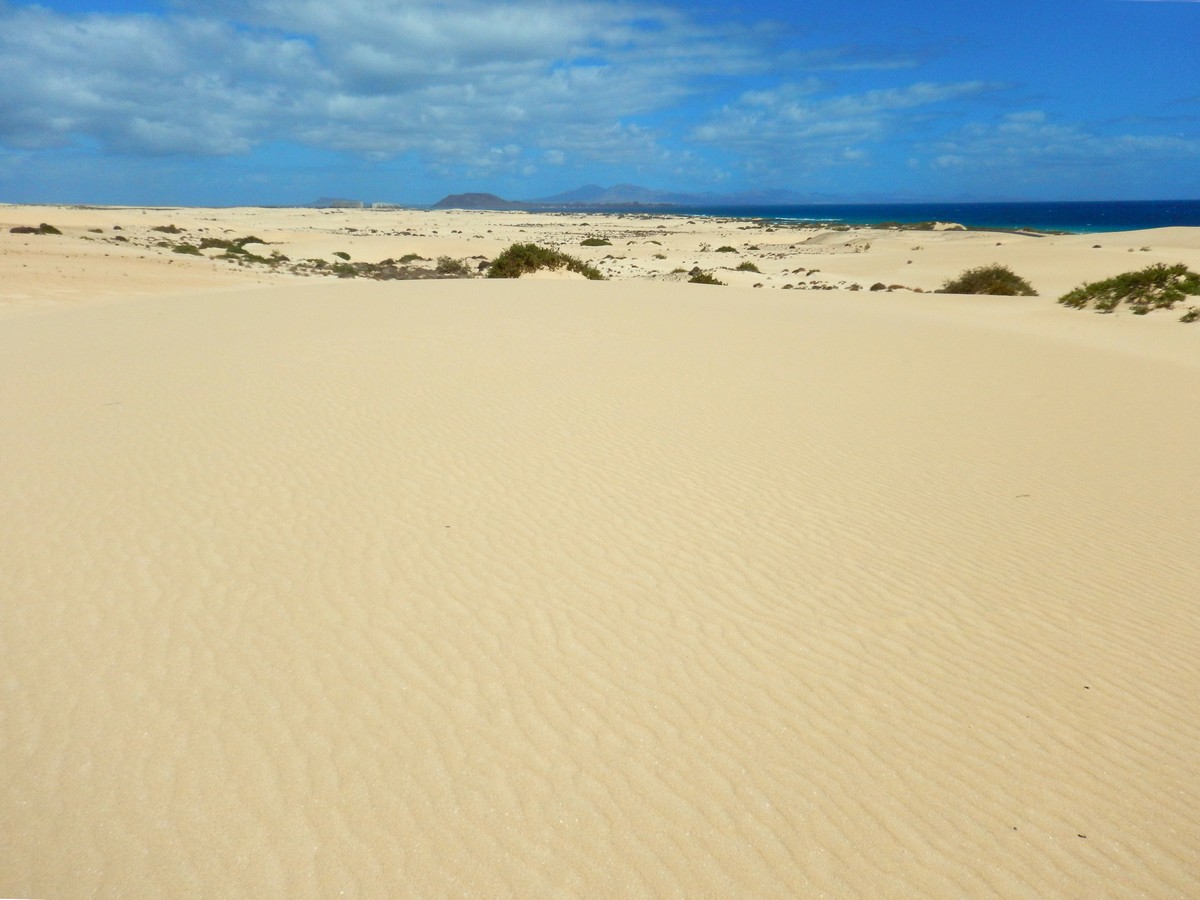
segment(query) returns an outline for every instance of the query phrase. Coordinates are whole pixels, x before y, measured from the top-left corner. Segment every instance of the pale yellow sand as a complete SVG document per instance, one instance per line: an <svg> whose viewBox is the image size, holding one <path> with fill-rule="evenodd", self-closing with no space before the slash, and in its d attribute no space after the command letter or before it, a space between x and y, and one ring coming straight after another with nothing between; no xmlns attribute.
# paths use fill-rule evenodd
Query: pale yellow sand
<svg viewBox="0 0 1200 900"><path fill-rule="evenodd" d="M1200 893L1200 330L1169 315L1103 317L1055 306L1052 299L806 292L629 281L357 282L231 272L225 264L110 248L80 257L78 236L0 239L0 896L1194 896ZM1145 237L1039 240L1013 267L1054 270L1044 241L1063 240L1065 261ZM959 268L976 235L921 236ZM79 295L43 294L20 260L75 284ZM145 296L104 295L114 271L140 280ZM187 213L270 231L251 212ZM433 252L472 251L441 237L406 238ZM1196 253L1196 233L1155 234ZM306 239L282 220L273 238Z"/></svg>
<svg viewBox="0 0 1200 900"><path fill-rule="evenodd" d="M810 292L854 288L865 292L877 284L894 288L891 297L936 289L968 267L1007 264L1051 300L1080 284L1156 263L1184 263L1200 271L1200 228L1173 228L1095 235L1037 236L988 232L938 231L893 231L863 228L832 230L697 217L449 211L265 209L114 209L0 206L0 314L198 288L293 282L298 277L256 266L244 270L215 259L181 255L154 245L256 235L271 244L249 246L255 253L281 252L293 261L320 259L337 264L339 250L355 261L378 262L417 253L431 266L442 255L465 261L472 269L514 243L532 242L560 249L598 267L608 279L683 282L694 267L710 273L731 286ZM62 236L12 235L10 226L50 223L64 231ZM586 238L609 239L610 246L582 247ZM179 235L156 232L154 226L180 227ZM754 263L760 272L736 271L743 262Z"/></svg>

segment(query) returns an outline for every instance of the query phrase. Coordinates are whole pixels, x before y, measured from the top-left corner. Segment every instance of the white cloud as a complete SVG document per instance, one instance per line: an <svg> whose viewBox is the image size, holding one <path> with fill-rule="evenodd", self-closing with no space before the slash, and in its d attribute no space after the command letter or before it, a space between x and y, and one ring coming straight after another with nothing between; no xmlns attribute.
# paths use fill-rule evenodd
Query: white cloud
<svg viewBox="0 0 1200 900"><path fill-rule="evenodd" d="M69 19L35 7L0 11L0 81L6 86L0 101L0 140L13 146L34 147L63 146L84 138L120 150L153 153L187 152L216 155L245 152L266 123L288 108L283 99L284 77L312 66L309 50L302 42L275 37L251 39L222 24L191 19L170 23L148 17L87 16Z"/></svg>
<svg viewBox="0 0 1200 900"><path fill-rule="evenodd" d="M92 142L116 151L151 154L237 155L266 140L292 141L379 158L408 152L483 167L493 146L519 147L503 157L514 172L527 163L519 149L597 152L602 145L617 159L647 151L649 132L621 127L627 120L651 114L689 95L697 78L746 71L758 65L752 48L698 27L673 11L608 2L511 2L399 0L269 0L247 3L178 2L173 16L121 15L68 16L33 7L0 7L0 145L33 148ZM603 141L589 144L578 137L599 132Z"/></svg>
<svg viewBox="0 0 1200 900"><path fill-rule="evenodd" d="M920 82L901 88L868 91L855 94L827 95L821 82L813 79L768 90L747 92L693 132L695 140L735 150L772 171L786 175L821 168L862 162L869 156L862 145L885 140L904 128L915 110L998 91L1001 85L978 81L943 84Z"/></svg>
<svg viewBox="0 0 1200 900"><path fill-rule="evenodd" d="M1042 110L1030 110L1010 113L991 123L972 123L947 139L935 142L926 147L935 168L984 170L991 169L1009 169L1015 171L1036 167L1044 176L1064 172L1076 176L1098 166L1119 166L1144 167L1156 160L1200 158L1200 139L1163 135L1105 135L1095 133L1078 124L1055 122Z"/></svg>
<svg viewBox="0 0 1200 900"><path fill-rule="evenodd" d="M1183 136L1103 136L1111 127L1063 124L1033 110L970 124L1002 98L1001 85L971 80L900 82L929 52L914 46L846 46L822 49L803 38L761 25L709 27L681 9L615 0L176 0L169 15L69 14L0 3L0 149L22 165L54 148L96 148L115 156L238 156L264 144L297 144L379 160L416 158L436 172L494 177L578 166L698 181L725 178L731 170L760 184L792 184L814 170L878 167L913 156L925 171L1021 165L1021 160L1081 167L1115 160L1200 157L1196 139Z"/></svg>

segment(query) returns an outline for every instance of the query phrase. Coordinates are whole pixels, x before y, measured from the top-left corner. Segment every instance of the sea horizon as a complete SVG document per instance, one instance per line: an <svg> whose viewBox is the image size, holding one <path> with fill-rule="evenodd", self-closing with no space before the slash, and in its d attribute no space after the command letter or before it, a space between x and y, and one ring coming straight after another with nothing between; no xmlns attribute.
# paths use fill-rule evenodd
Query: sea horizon
<svg viewBox="0 0 1200 900"><path fill-rule="evenodd" d="M911 225L927 222L943 222L960 224L968 228L1080 233L1095 233L1138 230L1166 227L1200 227L1200 200L1163 200L1159 201L1048 201L1026 202L935 202L770 204L736 204L684 205L662 204L529 206L529 211L605 214L656 214L691 217L698 216L755 220L766 219L783 222L814 222L864 226L891 223Z"/></svg>
<svg viewBox="0 0 1200 900"><path fill-rule="evenodd" d="M759 204L713 203L682 204L660 203L596 204L553 204L513 200L521 206L506 210L516 212L606 215L654 215L776 221L782 223L825 223L855 226L914 225L928 222L955 223L970 229L1075 233L1079 234L1130 231L1169 227L1200 227L1200 199L1178 199L1170 200L928 202L911 201L860 203L817 202L794 204L766 203ZM127 207L152 209L189 208L321 208L323 203L278 204L264 203L227 204L147 203L113 204L109 203L0 201L0 205L27 206L59 206L83 208ZM435 209L437 204L403 202L391 203L352 201L338 202L361 204L363 209Z"/></svg>

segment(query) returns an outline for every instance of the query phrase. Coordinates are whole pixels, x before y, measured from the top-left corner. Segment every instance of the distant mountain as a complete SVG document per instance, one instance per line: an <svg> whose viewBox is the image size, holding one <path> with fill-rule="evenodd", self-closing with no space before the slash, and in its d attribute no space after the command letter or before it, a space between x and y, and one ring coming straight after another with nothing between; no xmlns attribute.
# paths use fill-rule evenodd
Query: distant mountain
<svg viewBox="0 0 1200 900"><path fill-rule="evenodd" d="M435 209L490 210L516 210L529 208L529 205L518 201L510 201L489 193L463 193L449 195L440 200L431 207Z"/></svg>
<svg viewBox="0 0 1200 900"><path fill-rule="evenodd" d="M542 198L538 202L549 204L570 204L594 202L595 198L604 194L607 189L597 185L591 184L557 194L550 197Z"/></svg>
<svg viewBox="0 0 1200 900"><path fill-rule="evenodd" d="M610 205L655 204L685 205L694 201L695 195L656 190L636 185L626 184L619 184L609 188L605 188L597 185L589 185L531 202L547 205Z"/></svg>
<svg viewBox="0 0 1200 900"><path fill-rule="evenodd" d="M722 194L674 192L658 190L630 184L619 184L608 188L597 185L587 185L551 196L525 201L511 201L489 193L470 193L449 195L431 207L437 209L508 210L574 207L593 209L611 206L763 206L813 203L828 199L784 190L754 191Z"/></svg>
<svg viewBox="0 0 1200 900"><path fill-rule="evenodd" d="M570 205L589 206L622 205L720 206L805 204L822 202L833 198L785 190L766 190L723 193L707 192L677 192L658 190L630 184L619 184L609 188L596 185L588 185L569 191L527 202L531 204L557 206Z"/></svg>

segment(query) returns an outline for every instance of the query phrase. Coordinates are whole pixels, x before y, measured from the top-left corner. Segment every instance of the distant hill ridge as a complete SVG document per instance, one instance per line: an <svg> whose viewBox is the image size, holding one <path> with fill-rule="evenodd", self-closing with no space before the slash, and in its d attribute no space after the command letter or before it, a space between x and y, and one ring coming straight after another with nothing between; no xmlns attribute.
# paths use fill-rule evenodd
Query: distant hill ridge
<svg viewBox="0 0 1200 900"><path fill-rule="evenodd" d="M431 207L435 209L494 210L516 210L528 208L530 205L517 201L510 201L490 193L462 193L449 195L440 200Z"/></svg>
<svg viewBox="0 0 1200 900"><path fill-rule="evenodd" d="M782 190L734 193L728 194L704 194L663 191L630 184L619 184L608 188L597 185L588 185L547 197L524 201L507 200L491 193L465 193L448 195L433 205L433 209L512 210L569 207L573 206L590 207L642 205L687 206L724 205L764 205L812 202L814 198Z"/></svg>

